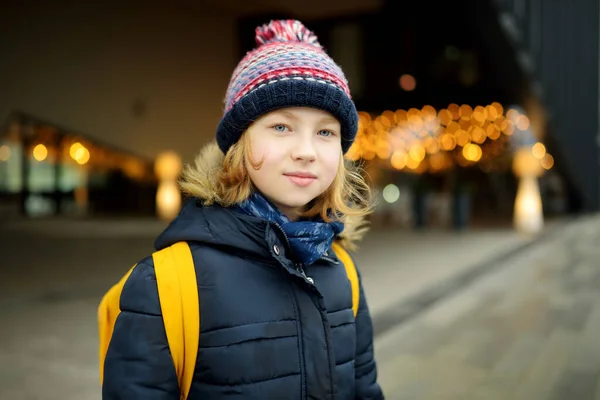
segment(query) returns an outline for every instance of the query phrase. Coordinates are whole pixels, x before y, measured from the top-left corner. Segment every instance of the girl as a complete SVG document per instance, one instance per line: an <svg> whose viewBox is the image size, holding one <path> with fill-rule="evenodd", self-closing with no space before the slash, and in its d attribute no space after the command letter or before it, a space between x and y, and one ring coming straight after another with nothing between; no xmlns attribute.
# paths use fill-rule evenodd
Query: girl
<svg viewBox="0 0 600 400"><path fill-rule="evenodd" d="M182 188L191 197L178 216L158 238L154 246L159 250L182 240L189 242L195 266L200 300L201 330L195 373L188 399L383 399L376 379L371 319L361 284L357 317L353 316L351 287L344 268L330 247L335 239L350 249L362 233L361 220L370 210L368 187L360 175L344 165L343 154L351 147L359 120L343 72L322 49L315 36L298 21L275 21L256 29L259 47L246 55L234 72L226 95L226 110L217 130L217 143L206 146L193 167L188 166L183 175ZM121 307L105 362L103 398L135 400L179 399L178 384L163 325L152 261L150 256L138 264L129 277L121 296Z"/></svg>

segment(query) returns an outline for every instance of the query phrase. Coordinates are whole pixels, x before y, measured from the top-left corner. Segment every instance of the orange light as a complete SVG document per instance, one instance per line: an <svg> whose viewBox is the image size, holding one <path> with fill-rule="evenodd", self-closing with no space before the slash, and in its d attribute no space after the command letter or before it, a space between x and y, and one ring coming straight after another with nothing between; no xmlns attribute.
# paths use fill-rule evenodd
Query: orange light
<svg viewBox="0 0 600 400"><path fill-rule="evenodd" d="M464 104L459 108L459 113L460 117L465 119L469 121L473 113L473 110L471 106Z"/></svg>
<svg viewBox="0 0 600 400"><path fill-rule="evenodd" d="M493 140L497 140L499 138L501 134L499 129L497 125L493 124L490 124L487 128L486 130L487 136L488 137Z"/></svg>
<svg viewBox="0 0 600 400"><path fill-rule="evenodd" d="M460 125L457 122L453 121L448 124L446 129L448 133L453 134L454 134L460 129Z"/></svg>
<svg viewBox="0 0 600 400"><path fill-rule="evenodd" d="M505 119L502 130L503 132L503 133L509 136L513 134L514 132L514 124L512 121L506 120Z"/></svg>
<svg viewBox="0 0 600 400"><path fill-rule="evenodd" d="M411 129L416 132L421 130L423 126L423 121L419 115L409 115L408 119L410 126Z"/></svg>
<svg viewBox="0 0 600 400"><path fill-rule="evenodd" d="M472 124L470 117L469 119L461 118L459 121L459 125L463 130L467 130L467 131L471 128Z"/></svg>
<svg viewBox="0 0 600 400"><path fill-rule="evenodd" d="M386 117L390 122L391 125L395 124L397 121L396 122L396 117L394 112L390 110L387 110L382 113L382 116Z"/></svg>
<svg viewBox="0 0 600 400"><path fill-rule="evenodd" d="M391 154L392 150L390 145L389 142L383 141L385 140L381 140L377 143L376 152L377 156L381 159L384 160L389 158Z"/></svg>
<svg viewBox="0 0 600 400"><path fill-rule="evenodd" d="M406 91L413 91L416 87L416 80L412 75L408 74L405 74L400 77L399 83L401 88Z"/></svg>
<svg viewBox="0 0 600 400"><path fill-rule="evenodd" d="M159 184L156 196L156 201L157 213L160 218L168 221L173 219L179 212L181 204L181 194L176 182L167 180L162 182Z"/></svg>
<svg viewBox="0 0 600 400"><path fill-rule="evenodd" d="M421 113L422 115L424 120L429 122L436 118L436 114L437 114L435 109L430 105L426 105L422 108Z"/></svg>
<svg viewBox="0 0 600 400"><path fill-rule="evenodd" d="M70 146L69 153L74 160L81 165L85 164L89 161L90 157L90 153L88 149L84 147L81 143L75 142Z"/></svg>
<svg viewBox="0 0 600 400"><path fill-rule="evenodd" d="M457 104L453 103L448 106L448 112L449 110L452 115L452 117L454 120L458 120L460 117L459 112L459 108L460 108Z"/></svg>
<svg viewBox="0 0 600 400"><path fill-rule="evenodd" d="M376 154L374 151L368 150L363 153L363 159L369 161L374 159L376 155Z"/></svg>
<svg viewBox="0 0 600 400"><path fill-rule="evenodd" d="M456 141L453 135L447 133L443 135L442 135L441 139L440 139L442 147L444 150L449 151L453 150L456 146Z"/></svg>
<svg viewBox="0 0 600 400"><path fill-rule="evenodd" d="M438 115L438 119L441 124L446 126L447 125L452 121L452 114L449 110L445 109L443 109L439 111Z"/></svg>
<svg viewBox="0 0 600 400"><path fill-rule="evenodd" d="M501 104L497 102L494 102L490 105L495 108L497 113L497 117L503 115L504 110L502 105Z"/></svg>
<svg viewBox="0 0 600 400"><path fill-rule="evenodd" d="M532 149L532 153L535 158L542 160L546 154L546 147L540 142L538 142L533 145Z"/></svg>
<svg viewBox="0 0 600 400"><path fill-rule="evenodd" d="M468 132L462 129L461 129L456 132L456 143L460 146L466 146L470 141L470 136Z"/></svg>
<svg viewBox="0 0 600 400"><path fill-rule="evenodd" d="M397 123L406 122L408 119L408 113L404 110L400 109L395 112L395 116Z"/></svg>
<svg viewBox="0 0 600 400"><path fill-rule="evenodd" d="M383 124L382 119L381 117L377 117L372 123L371 126L375 131L375 132L379 133L378 132L386 130L386 128Z"/></svg>
<svg viewBox="0 0 600 400"><path fill-rule="evenodd" d="M425 139L424 143L427 153L432 154L439 152L439 146L438 142L435 138L431 137L429 137Z"/></svg>
<svg viewBox="0 0 600 400"><path fill-rule="evenodd" d="M414 159L415 158L409 157L408 157L406 161L406 166L412 170L416 170L419 166L421 162Z"/></svg>
<svg viewBox="0 0 600 400"><path fill-rule="evenodd" d="M517 128L522 131L524 131L528 129L530 125L530 121L528 117L524 115L520 115L517 119L516 124Z"/></svg>
<svg viewBox="0 0 600 400"><path fill-rule="evenodd" d="M369 125L371 121L371 117L369 113L362 111L358 113L360 121L364 124L365 127Z"/></svg>
<svg viewBox="0 0 600 400"><path fill-rule="evenodd" d="M516 122L520 115L518 111L514 109L511 109L507 112L506 117L506 118L514 123Z"/></svg>
<svg viewBox="0 0 600 400"><path fill-rule="evenodd" d="M469 161L476 162L480 160L482 156L482 152L481 148L477 145L472 143L468 143L463 149L462 153L465 159Z"/></svg>
<svg viewBox="0 0 600 400"><path fill-rule="evenodd" d="M345 158L349 159L350 160L355 161L359 160L361 156L361 152L359 148L361 146L359 146L356 141L349 149L345 156Z"/></svg>
<svg viewBox="0 0 600 400"><path fill-rule="evenodd" d="M7 145L3 145L1 146L0 147L0 161L4 162L9 160L11 155L11 151L9 147Z"/></svg>
<svg viewBox="0 0 600 400"><path fill-rule="evenodd" d="M472 118L477 122L483 124L485 121L487 117L487 112L485 108L481 106L477 106L474 111L473 114Z"/></svg>
<svg viewBox="0 0 600 400"><path fill-rule="evenodd" d="M487 105L489 106L486 106L487 118L488 121L493 121L500 115L497 108L491 105Z"/></svg>
<svg viewBox="0 0 600 400"><path fill-rule="evenodd" d="M547 170L550 170L554 165L554 160L553 156L548 153L546 153L541 162L542 167Z"/></svg>
<svg viewBox="0 0 600 400"><path fill-rule="evenodd" d="M82 165L86 164L89 161L90 157L90 153L88 149L84 147L82 147L77 150L76 155L76 162Z"/></svg>
<svg viewBox="0 0 600 400"><path fill-rule="evenodd" d="M413 160L417 161L420 163L425 158L426 152L424 148L421 144L417 143L413 145L412 145L409 152L410 156Z"/></svg>
<svg viewBox="0 0 600 400"><path fill-rule="evenodd" d="M48 151L45 145L41 144L39 144L34 147L33 151L33 155L34 159L40 162L45 160L46 159L48 155Z"/></svg>
<svg viewBox="0 0 600 400"><path fill-rule="evenodd" d="M83 147L81 143L77 142L74 142L70 147L69 153L71 157L75 160L77 160L77 153L79 149Z"/></svg>
<svg viewBox="0 0 600 400"><path fill-rule="evenodd" d="M535 158L532 154L531 149L523 147L516 150L513 159L513 171L517 177L533 176L537 177L541 175L543 171L542 165L539 160Z"/></svg>
<svg viewBox="0 0 600 400"><path fill-rule="evenodd" d="M411 116L415 116L421 118L421 111L417 108L413 108L415 107L408 109L408 113L409 117Z"/></svg>
<svg viewBox="0 0 600 400"><path fill-rule="evenodd" d="M386 129L388 129L395 123L394 118L393 112L390 119L390 115L385 112L380 116L378 117L376 122L378 122Z"/></svg>
<svg viewBox="0 0 600 400"><path fill-rule="evenodd" d="M446 164L446 158L445 153L439 153L432 155L430 158L430 165L433 170L440 170L444 168Z"/></svg>
<svg viewBox="0 0 600 400"><path fill-rule="evenodd" d="M402 170L406 166L407 162L407 155L405 152L401 151L397 151L392 155L391 160L391 164L394 168L398 170Z"/></svg>
<svg viewBox="0 0 600 400"><path fill-rule="evenodd" d="M483 129L479 127L475 127L472 132L471 135L473 141L479 144L481 144L485 142L486 138L487 138L486 133Z"/></svg>

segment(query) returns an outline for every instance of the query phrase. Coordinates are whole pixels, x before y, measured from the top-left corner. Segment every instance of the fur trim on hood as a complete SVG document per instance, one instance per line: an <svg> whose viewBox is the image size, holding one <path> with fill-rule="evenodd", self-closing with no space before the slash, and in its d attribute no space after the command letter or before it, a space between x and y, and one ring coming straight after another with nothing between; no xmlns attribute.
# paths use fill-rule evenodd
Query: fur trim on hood
<svg viewBox="0 0 600 400"><path fill-rule="evenodd" d="M196 158L194 165L186 165L180 185L184 194L191 197L196 197L207 203L218 203L216 193L216 189L219 185L218 178L222 169L225 156L218 146L215 140L205 146ZM344 219L344 229L337 239L346 249L353 250L357 248L357 242L360 241L368 230L368 223L364 217L346 216Z"/></svg>

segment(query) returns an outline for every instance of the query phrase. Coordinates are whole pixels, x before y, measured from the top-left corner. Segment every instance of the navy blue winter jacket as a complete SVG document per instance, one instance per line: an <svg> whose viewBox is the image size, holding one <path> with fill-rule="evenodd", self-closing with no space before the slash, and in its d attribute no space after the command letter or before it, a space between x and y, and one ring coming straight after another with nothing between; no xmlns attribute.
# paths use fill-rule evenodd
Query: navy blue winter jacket
<svg viewBox="0 0 600 400"><path fill-rule="evenodd" d="M376 381L377 372L373 352L373 330L362 285L358 314L355 320L352 309L351 288L344 267L331 251L314 264L306 267L304 277L290 259L285 237L280 230L263 220L243 215L219 206L203 206L197 201L189 201L179 215L155 242L158 250L184 239L190 244L196 270L201 312L201 329L196 367L189 400L220 399L286 399L295 400L318 399L382 399L383 395ZM102 391L104 400L179 400L178 384L163 325L152 258L148 257L139 263L124 286L121 299L121 313L117 320L105 363L104 385Z"/></svg>

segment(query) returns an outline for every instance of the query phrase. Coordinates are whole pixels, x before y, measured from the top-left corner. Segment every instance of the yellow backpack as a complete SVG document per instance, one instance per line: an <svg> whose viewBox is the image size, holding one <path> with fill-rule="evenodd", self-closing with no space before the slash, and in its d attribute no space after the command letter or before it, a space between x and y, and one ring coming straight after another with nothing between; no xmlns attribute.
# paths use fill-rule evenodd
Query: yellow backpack
<svg viewBox="0 0 600 400"><path fill-rule="evenodd" d="M186 242L179 242L171 246L156 252L152 255L154 264L162 315L169 347L177 374L179 386L181 390L180 399L186 400L191 386L197 356L200 330L200 312L196 277L190 248ZM100 342L99 349L100 382L103 383L104 367L104 362L116 320L120 312L120 298L123 287L133 270L135 265L102 298L98 311L99 335ZM359 298L359 284L357 272L351 257L341 245L334 243L332 247L337 256L344 265L352 288L352 307L355 318L358 310Z"/></svg>

